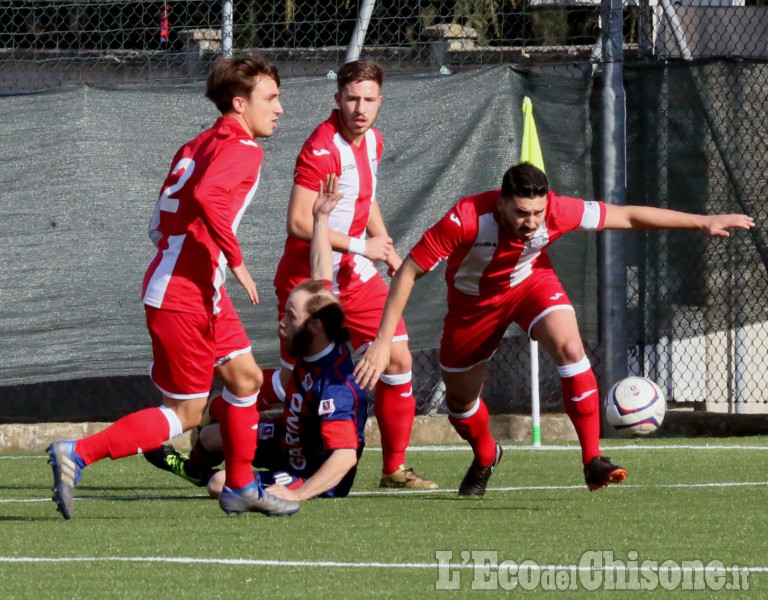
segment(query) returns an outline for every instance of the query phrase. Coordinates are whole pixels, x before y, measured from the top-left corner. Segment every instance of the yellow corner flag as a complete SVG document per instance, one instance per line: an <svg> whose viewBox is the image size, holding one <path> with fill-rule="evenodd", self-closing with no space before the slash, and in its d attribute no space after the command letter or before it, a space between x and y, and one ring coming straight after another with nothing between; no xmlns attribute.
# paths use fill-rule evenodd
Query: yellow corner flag
<svg viewBox="0 0 768 600"><path fill-rule="evenodd" d="M524 97L522 108L524 119L524 126L520 162L528 162L545 172L543 158L538 138L535 122L533 116L533 112L532 103L529 97Z"/></svg>

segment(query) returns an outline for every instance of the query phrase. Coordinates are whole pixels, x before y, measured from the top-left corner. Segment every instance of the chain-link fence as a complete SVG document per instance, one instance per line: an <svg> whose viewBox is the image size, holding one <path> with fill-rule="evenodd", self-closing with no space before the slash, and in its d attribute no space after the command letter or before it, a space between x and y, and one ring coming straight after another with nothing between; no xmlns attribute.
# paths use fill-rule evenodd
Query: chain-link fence
<svg viewBox="0 0 768 600"><path fill-rule="evenodd" d="M628 370L658 380L671 400L719 411L764 410L768 393L761 357L768 351L765 216L768 113L763 100L768 92L768 8L745 0L641 0L625 3L623 15L623 64L627 103L627 202L698 212L748 212L759 224L750 235L738 233L728 240L709 240L697 233L626 233ZM223 54L257 49L278 64L282 77L328 74L354 53L380 61L389 73L458 73L501 64L543 79L538 91L542 96L557 94L556 78L588 80L593 87L588 108L592 122L593 196L600 197L599 118L602 67L601 6L595 0L433 0L354 1L138 0L0 0L0 94L14 95L84 84L102 87L190 83L199 85L214 59ZM528 343L520 333L511 333L496 356L485 393L493 410L527 410L530 393ZM441 410L442 393L435 350L417 348L414 354L416 389L421 413ZM542 356L541 395L545 411L561 409L559 381L552 363ZM603 364L600 341L608 334L596 321L583 332L590 359L598 372ZM574 165L558 166L560 180L569 181L563 174Z"/></svg>

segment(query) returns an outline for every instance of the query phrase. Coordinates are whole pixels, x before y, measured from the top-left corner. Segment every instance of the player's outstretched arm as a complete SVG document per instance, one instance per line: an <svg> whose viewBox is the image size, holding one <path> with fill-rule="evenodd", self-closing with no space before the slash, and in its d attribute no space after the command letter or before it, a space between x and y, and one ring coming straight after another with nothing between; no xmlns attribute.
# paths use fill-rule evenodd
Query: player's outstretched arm
<svg viewBox="0 0 768 600"><path fill-rule="evenodd" d="M338 176L334 174L328 174L324 183L320 181L320 187L312 209L314 223L310 249L311 279L316 280L331 280L333 276L333 265L332 246L330 238L330 229L328 225L329 215L343 195L338 193L339 187Z"/></svg>
<svg viewBox="0 0 768 600"><path fill-rule="evenodd" d="M606 214L603 229L699 229L712 236L729 237L729 229L735 228L748 229L754 227L754 219L746 215L740 214L708 215L702 215L652 207L638 206L621 206L606 204Z"/></svg>
<svg viewBox="0 0 768 600"><path fill-rule="evenodd" d="M343 478L357 463L357 451L353 449L335 449L314 474L295 490L291 490L279 484L269 486L266 491L271 494L286 500L300 501L313 498L331 489L340 483Z"/></svg>
<svg viewBox="0 0 768 600"><path fill-rule="evenodd" d="M416 280L426 273L409 255L398 270L391 282L390 290L387 297L378 333L355 368L354 374L357 382L362 387L369 390L374 387L380 376L389 364L391 345L396 328L402 315Z"/></svg>
<svg viewBox="0 0 768 600"><path fill-rule="evenodd" d="M318 192L311 190L295 183L291 189L286 227L288 235L310 242L312 237L313 225L313 216L312 209ZM372 260L385 260L392 249L392 242L390 238L373 237L365 240L358 238L353 238L330 228L330 240L334 251L345 253L356 253L364 256Z"/></svg>

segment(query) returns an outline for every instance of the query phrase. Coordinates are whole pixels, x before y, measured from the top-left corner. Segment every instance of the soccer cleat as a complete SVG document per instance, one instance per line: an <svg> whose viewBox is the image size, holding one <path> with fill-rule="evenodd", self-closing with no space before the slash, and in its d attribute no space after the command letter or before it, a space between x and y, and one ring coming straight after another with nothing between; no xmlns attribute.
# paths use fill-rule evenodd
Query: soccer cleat
<svg viewBox="0 0 768 600"><path fill-rule="evenodd" d="M259 512L269 516L280 516L291 515L299 511L300 507L298 502L281 499L267 493L261 485L255 482L235 491L225 486L219 497L219 505L227 515L234 513L239 515L248 512Z"/></svg>
<svg viewBox="0 0 768 600"><path fill-rule="evenodd" d="M427 480L416 474L412 468L406 467L406 465L401 465L393 474L383 474L379 483L379 488L398 488L421 489L438 489L438 484L432 481Z"/></svg>
<svg viewBox="0 0 768 600"><path fill-rule="evenodd" d="M200 470L192 467L188 464L188 456L175 449L172 445L164 444L158 448L144 453L146 460L156 467L174 474L199 487L205 487L212 476L218 470L209 468Z"/></svg>
<svg viewBox="0 0 768 600"><path fill-rule="evenodd" d="M73 503L74 499L74 490L82 475L82 468L78 463L79 458L75 452L75 441L59 440L51 444L47 449L49 456L48 461L52 468L54 477L53 498L58 510L66 519L70 519L74 511Z"/></svg>
<svg viewBox="0 0 768 600"><path fill-rule="evenodd" d="M462 496L482 496L485 494L488 481L496 466L501 462L503 455L503 449L497 441L496 446L496 452L494 460L489 466L484 467L476 465L473 461L464 477L457 493Z"/></svg>
<svg viewBox="0 0 768 600"><path fill-rule="evenodd" d="M608 457L600 456L595 456L584 469L585 481L588 487L593 491L611 484L621 483L627 476L627 471L622 467L612 464Z"/></svg>

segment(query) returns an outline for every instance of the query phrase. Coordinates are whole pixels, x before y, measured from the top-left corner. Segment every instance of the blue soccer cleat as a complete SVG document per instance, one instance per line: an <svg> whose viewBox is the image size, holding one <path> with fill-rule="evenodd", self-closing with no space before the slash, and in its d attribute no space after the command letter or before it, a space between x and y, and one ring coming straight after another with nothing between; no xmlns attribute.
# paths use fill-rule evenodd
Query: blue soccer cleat
<svg viewBox="0 0 768 600"><path fill-rule="evenodd" d="M53 443L47 448L49 455L48 461L52 468L54 477L53 498L59 512L61 512L65 519L70 519L74 511L73 503L74 499L74 490L82 475L82 460L75 452L75 441L61 440Z"/></svg>
<svg viewBox="0 0 768 600"><path fill-rule="evenodd" d="M241 514L248 512L259 512L268 516L282 516L294 514L300 510L299 502L284 500L267 493L259 483L253 483L234 491L225 486L219 497L219 505L227 515L234 513Z"/></svg>

